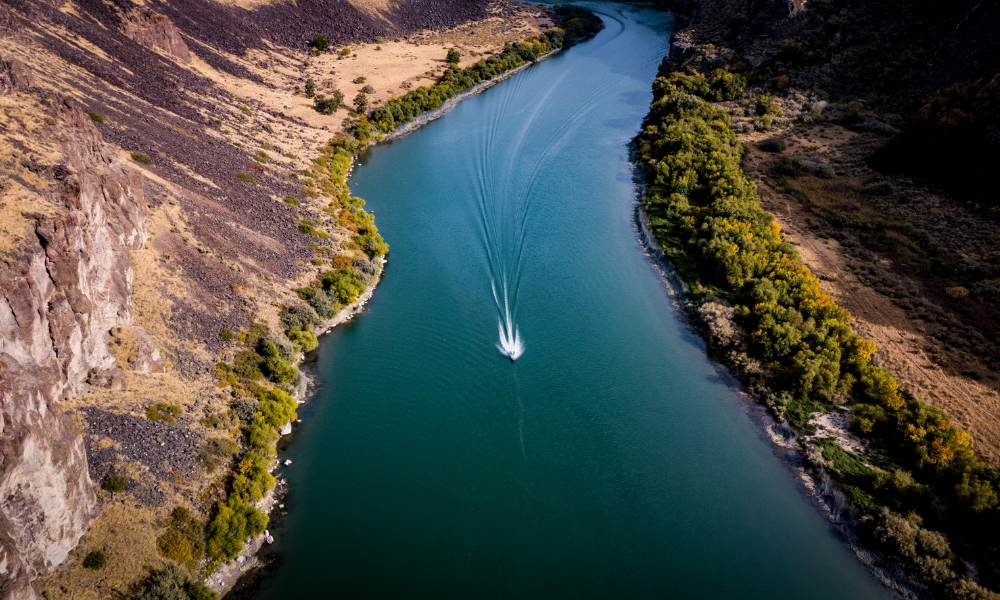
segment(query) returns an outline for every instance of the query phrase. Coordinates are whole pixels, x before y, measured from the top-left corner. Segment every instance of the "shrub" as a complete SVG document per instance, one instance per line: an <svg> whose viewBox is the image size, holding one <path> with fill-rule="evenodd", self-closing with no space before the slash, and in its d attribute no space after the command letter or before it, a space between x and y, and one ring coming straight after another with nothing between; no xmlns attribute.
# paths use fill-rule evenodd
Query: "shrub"
<svg viewBox="0 0 1000 600"><path fill-rule="evenodd" d="M298 227L298 232L314 237L324 239L328 238L330 236L326 232L317 230L315 226L314 222L306 220L301 223Z"/></svg>
<svg viewBox="0 0 1000 600"><path fill-rule="evenodd" d="M253 419L257 411L257 407L259 402L256 397L243 397L237 399L233 405L233 409L238 418L245 423L250 423Z"/></svg>
<svg viewBox="0 0 1000 600"><path fill-rule="evenodd" d="M456 65L460 62L461 58L460 52L455 48L450 48L447 52L446 60L449 64Z"/></svg>
<svg viewBox="0 0 1000 600"><path fill-rule="evenodd" d="M364 291L365 287L364 283L355 271L351 269L342 269L335 271L327 271L321 275L320 280L324 289L329 291L337 297L339 301L345 304L353 303L357 298Z"/></svg>
<svg viewBox="0 0 1000 600"><path fill-rule="evenodd" d="M127 484L127 479L124 475L113 473L105 477L101 484L101 488L106 491L113 493L123 492Z"/></svg>
<svg viewBox="0 0 1000 600"><path fill-rule="evenodd" d="M259 151L254 155L254 160L260 163L265 164L270 162L271 158L268 154L263 151Z"/></svg>
<svg viewBox="0 0 1000 600"><path fill-rule="evenodd" d="M243 181L252 185L256 186L257 184L254 178L251 174L244 172L240 172L236 174L237 178Z"/></svg>
<svg viewBox="0 0 1000 600"><path fill-rule="evenodd" d="M301 205L301 200L294 196L286 196L283 201L287 204L292 207L297 207Z"/></svg>
<svg viewBox="0 0 1000 600"><path fill-rule="evenodd" d="M329 40L323 35L318 33L314 35L314 36L310 45L313 49L319 52L325 51L329 46Z"/></svg>
<svg viewBox="0 0 1000 600"><path fill-rule="evenodd" d="M277 355L286 360L292 360L296 354L293 343L289 339L283 332L271 332L266 339L268 341L264 344L271 344L268 348L273 348L277 350ZM261 355L268 356L272 355L266 349L261 349Z"/></svg>
<svg viewBox="0 0 1000 600"><path fill-rule="evenodd" d="M168 563L150 575L147 579L142 582L140 590L131 596L129 600L218 600L218 596L203 583L193 578L187 570L175 563Z"/></svg>
<svg viewBox="0 0 1000 600"><path fill-rule="evenodd" d="M103 118L99 113L91 111L92 112L88 112L88 116L90 117L92 121L98 124L104 124L105 122Z"/></svg>
<svg viewBox="0 0 1000 600"><path fill-rule="evenodd" d="M136 162L142 164L148 165L152 164L152 160L146 155L141 153L131 153L131 158Z"/></svg>
<svg viewBox="0 0 1000 600"><path fill-rule="evenodd" d="M233 410L228 410L215 415L206 416L199 421L205 428L217 429L227 431L236 427L240 423L238 418Z"/></svg>
<svg viewBox="0 0 1000 600"><path fill-rule="evenodd" d="M369 84L368 85L364 85L361 89L361 93L362 92L366 94L372 94L376 93L376 91L374 87Z"/></svg>
<svg viewBox="0 0 1000 600"><path fill-rule="evenodd" d="M190 543L183 534L174 528L168 528L166 532L159 536L156 541L158 551L163 557L180 562L185 562L193 559L193 551Z"/></svg>
<svg viewBox="0 0 1000 600"><path fill-rule="evenodd" d="M211 473L216 469L226 460L237 455L239 449L235 441L229 438L215 437L204 441L199 450L196 459L203 467L207 473Z"/></svg>
<svg viewBox="0 0 1000 600"><path fill-rule="evenodd" d="M987 279L975 283L971 285L970 292L972 296L978 298L995 305L1000 305L1000 279Z"/></svg>
<svg viewBox="0 0 1000 600"><path fill-rule="evenodd" d="M371 126L363 114L360 120L352 125L350 129L352 136L360 142L367 143L371 137Z"/></svg>
<svg viewBox="0 0 1000 600"><path fill-rule="evenodd" d="M318 346L318 339L316 335L311 329L293 328L287 332L288 337L294 345L296 352L307 352L314 349Z"/></svg>
<svg viewBox="0 0 1000 600"><path fill-rule="evenodd" d="M330 292L320 289L312 294L307 300L309 306L314 309L315 313L322 319L329 319L335 316L343 308L340 302L337 301L335 292Z"/></svg>
<svg viewBox="0 0 1000 600"><path fill-rule="evenodd" d="M148 419L152 421L162 421L168 425L172 425L176 423L176 417L182 413L182 409L178 406L164 403L159 403L147 408L146 414Z"/></svg>
<svg viewBox="0 0 1000 600"><path fill-rule="evenodd" d="M306 97L311 98L315 96L315 83L312 78L308 78L305 83L305 93Z"/></svg>
<svg viewBox="0 0 1000 600"><path fill-rule="evenodd" d="M758 147L762 150L768 152L781 152L787 149L787 145L784 140L777 138L769 138L758 143Z"/></svg>
<svg viewBox="0 0 1000 600"><path fill-rule="evenodd" d="M772 96L760 95L754 98L753 104L755 113L759 116L771 115L778 116L782 116L782 111L779 105Z"/></svg>
<svg viewBox="0 0 1000 600"><path fill-rule="evenodd" d="M343 105L344 99L343 93L338 90L334 90L329 98L321 94L314 97L314 109L321 114L328 115L332 115L339 108Z"/></svg>
<svg viewBox="0 0 1000 600"><path fill-rule="evenodd" d="M107 557L104 551L96 550L88 553L82 561L82 566L87 569L96 570L102 568L107 562Z"/></svg>
<svg viewBox="0 0 1000 600"><path fill-rule="evenodd" d="M224 342L230 342L234 340L236 336L230 329L225 329L220 332L220 337Z"/></svg>
<svg viewBox="0 0 1000 600"><path fill-rule="evenodd" d="M210 558L231 560L239 554L247 537L258 535L264 531L268 521L267 516L236 494L231 494L227 501L218 505L215 517L211 520L206 528L206 552Z"/></svg>
<svg viewBox="0 0 1000 600"><path fill-rule="evenodd" d="M352 81L356 84L363 84L367 81L365 77L357 77Z"/></svg>
<svg viewBox="0 0 1000 600"><path fill-rule="evenodd" d="M308 305L297 304L290 306L284 306L279 316L279 320L283 329L287 330L295 328L305 328L309 329L320 324L320 319L315 310Z"/></svg>
<svg viewBox="0 0 1000 600"><path fill-rule="evenodd" d="M276 383L281 384L290 383L296 379L298 375L297 369L286 360L279 355L274 355L265 359L262 370L266 376Z"/></svg>
<svg viewBox="0 0 1000 600"><path fill-rule="evenodd" d="M344 48L338 53L342 56L346 56L350 55L352 51L348 48Z"/></svg>

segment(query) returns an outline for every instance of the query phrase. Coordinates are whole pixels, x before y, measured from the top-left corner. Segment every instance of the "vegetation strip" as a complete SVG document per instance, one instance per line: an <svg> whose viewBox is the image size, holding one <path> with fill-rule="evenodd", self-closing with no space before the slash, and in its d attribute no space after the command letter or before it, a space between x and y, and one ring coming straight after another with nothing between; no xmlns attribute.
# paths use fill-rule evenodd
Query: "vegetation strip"
<svg viewBox="0 0 1000 600"><path fill-rule="evenodd" d="M897 559L911 576L938 593L957 598L993 598L998 596L972 580L976 573L965 561L975 559L980 573L994 579L1000 570L996 533L999 473L982 465L970 449L970 436L952 426L944 413L915 398L903 397L893 376L872 361L875 345L858 337L850 327L850 315L833 301L783 238L773 217L761 208L755 185L744 172L742 162L747 150L731 131L729 115L706 102L742 98L747 83L741 76L720 68L708 75L669 73L653 82L654 99L635 146L647 176L645 207L654 235L689 287L709 330L710 340L740 372L749 389L765 402L772 412L802 434L813 434L812 415L849 407L852 431L870 445L868 458L845 449L829 438L815 441L819 452L810 458L836 478L858 514L863 542Z"/></svg>
<svg viewBox="0 0 1000 600"><path fill-rule="evenodd" d="M423 86L408 92L400 98L391 99L372 113L370 121L380 132L387 133L406 123L422 113L438 108L449 98L478 84L492 79L506 72L536 60L541 56L560 48L565 48L593 36L603 28L603 23L597 15L579 7L556 5L551 11L562 27L551 28L542 35L530 38L517 44L507 44L501 54L483 59L464 69L459 69L453 56L449 55L450 65L438 83L430 88Z"/></svg>

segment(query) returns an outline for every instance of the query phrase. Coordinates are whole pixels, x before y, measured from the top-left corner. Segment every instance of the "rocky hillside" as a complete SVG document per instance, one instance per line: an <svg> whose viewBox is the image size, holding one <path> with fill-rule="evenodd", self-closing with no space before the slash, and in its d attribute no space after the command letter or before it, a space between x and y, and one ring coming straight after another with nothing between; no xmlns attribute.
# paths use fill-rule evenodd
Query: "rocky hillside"
<svg viewBox="0 0 1000 600"><path fill-rule="evenodd" d="M350 96L363 89L365 68L381 89L365 92L377 104L445 69L445 45L462 45L464 62L538 30L545 17L535 9L504 1L464 0L229 2L176 0L145 2L0 0L0 337L0 551L0 593L7 598L100 598L130 595L138 581L163 562L165 519L174 507L188 508L196 519L207 519L229 475L212 453L235 429L232 391L217 381L216 360L233 360L240 346L227 332L278 325L279 307L302 302L295 292L328 268L350 269L357 258L358 221L334 209L316 165L329 139L361 117L344 105L322 115L304 93L307 79L326 94L340 86ZM309 46L318 33L331 44L322 54ZM108 565L97 569L90 558L99 554ZM108 476L123 476L121 491Z"/></svg>

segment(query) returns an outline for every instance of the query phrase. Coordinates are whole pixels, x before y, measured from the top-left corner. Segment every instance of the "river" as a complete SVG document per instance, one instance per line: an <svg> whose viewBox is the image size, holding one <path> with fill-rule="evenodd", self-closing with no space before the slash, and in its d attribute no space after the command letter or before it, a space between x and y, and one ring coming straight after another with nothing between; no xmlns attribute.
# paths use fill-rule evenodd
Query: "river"
<svg viewBox="0 0 1000 600"><path fill-rule="evenodd" d="M530 67L402 139L375 148L365 156L351 181L391 247L386 273L366 311L322 339L315 366L320 385L317 395L299 409L303 420L282 458L294 461L279 471L290 483L288 514L272 524L278 563L263 576L254 596L260 599L315 598L631 598L851 599L888 598L888 594L853 556L764 435L747 404L681 321L659 273L644 255L633 228L634 193L626 143L638 130L651 98L650 87L675 22L668 14L637 6L587 3L607 21L598 37ZM518 339L522 352L514 362L501 352L501 333L509 354Z"/></svg>

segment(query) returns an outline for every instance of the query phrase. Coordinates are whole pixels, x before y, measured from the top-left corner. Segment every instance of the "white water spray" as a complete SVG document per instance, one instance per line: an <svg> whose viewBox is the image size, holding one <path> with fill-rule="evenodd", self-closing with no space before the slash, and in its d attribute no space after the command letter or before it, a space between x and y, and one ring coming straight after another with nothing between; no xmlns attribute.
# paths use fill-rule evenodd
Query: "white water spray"
<svg viewBox="0 0 1000 600"><path fill-rule="evenodd" d="M498 320L499 340L497 347L502 353L513 361L520 357L523 353L524 348L517 328L512 313L508 296L506 276L503 276L503 298L501 315ZM492 286L494 297L499 308L502 304L494 282Z"/></svg>

